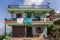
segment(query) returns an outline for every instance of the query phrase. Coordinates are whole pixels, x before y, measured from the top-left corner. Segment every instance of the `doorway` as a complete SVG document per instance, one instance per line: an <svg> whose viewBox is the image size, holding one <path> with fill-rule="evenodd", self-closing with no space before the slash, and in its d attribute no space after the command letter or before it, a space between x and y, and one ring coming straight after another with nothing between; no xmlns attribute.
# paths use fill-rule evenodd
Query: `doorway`
<svg viewBox="0 0 60 40"><path fill-rule="evenodd" d="M13 26L12 31L12 37L24 37L25 35L25 26Z"/></svg>
<svg viewBox="0 0 60 40"><path fill-rule="evenodd" d="M28 27L26 28L27 30L27 37L32 37L33 36L32 31L32 27Z"/></svg>

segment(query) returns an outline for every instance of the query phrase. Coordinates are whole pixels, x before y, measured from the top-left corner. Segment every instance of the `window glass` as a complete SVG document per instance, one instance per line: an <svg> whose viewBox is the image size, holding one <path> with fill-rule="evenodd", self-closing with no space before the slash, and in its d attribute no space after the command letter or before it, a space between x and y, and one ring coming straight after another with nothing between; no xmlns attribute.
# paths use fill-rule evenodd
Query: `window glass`
<svg viewBox="0 0 60 40"><path fill-rule="evenodd" d="M17 14L16 17L18 18L22 18L22 14Z"/></svg>

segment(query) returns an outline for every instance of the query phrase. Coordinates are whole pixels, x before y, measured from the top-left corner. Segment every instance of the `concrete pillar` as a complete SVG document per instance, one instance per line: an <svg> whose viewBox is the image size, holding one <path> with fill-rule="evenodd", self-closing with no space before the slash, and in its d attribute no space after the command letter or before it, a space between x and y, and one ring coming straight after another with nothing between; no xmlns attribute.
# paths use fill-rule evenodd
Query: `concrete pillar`
<svg viewBox="0 0 60 40"><path fill-rule="evenodd" d="M46 14L44 20L45 21L47 21Z"/></svg>
<svg viewBox="0 0 60 40"><path fill-rule="evenodd" d="M16 14L15 13L11 15L13 15L13 18L16 18Z"/></svg>
<svg viewBox="0 0 60 40"><path fill-rule="evenodd" d="M27 35L26 25L25 27L25 37L27 36L26 33Z"/></svg>
<svg viewBox="0 0 60 40"><path fill-rule="evenodd" d="M33 31L32 29L33 32L33 35L36 35L36 27L32 27Z"/></svg>
<svg viewBox="0 0 60 40"><path fill-rule="evenodd" d="M11 30L10 37L12 37L12 29L13 29L11 25L10 28L11 26Z"/></svg>
<svg viewBox="0 0 60 40"><path fill-rule="evenodd" d="M47 25L45 25L45 37L47 37Z"/></svg>

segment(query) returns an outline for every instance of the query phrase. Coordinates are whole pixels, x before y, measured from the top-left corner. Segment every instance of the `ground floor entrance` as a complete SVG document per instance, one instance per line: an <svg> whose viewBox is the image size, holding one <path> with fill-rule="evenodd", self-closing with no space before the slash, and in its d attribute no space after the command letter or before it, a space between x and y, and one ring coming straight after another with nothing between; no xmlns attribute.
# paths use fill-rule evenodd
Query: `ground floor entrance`
<svg viewBox="0 0 60 40"><path fill-rule="evenodd" d="M44 25L40 25L38 26L13 26L12 29L12 37L38 37L38 36L42 34L40 33L45 33L46 35L45 31L46 33L45 28L45 26Z"/></svg>
<svg viewBox="0 0 60 40"><path fill-rule="evenodd" d="M23 26L13 26L12 29L12 37L24 37L25 33L25 27Z"/></svg>
<svg viewBox="0 0 60 40"><path fill-rule="evenodd" d="M32 27L26 27L26 36L28 37L32 37L33 36L32 31Z"/></svg>

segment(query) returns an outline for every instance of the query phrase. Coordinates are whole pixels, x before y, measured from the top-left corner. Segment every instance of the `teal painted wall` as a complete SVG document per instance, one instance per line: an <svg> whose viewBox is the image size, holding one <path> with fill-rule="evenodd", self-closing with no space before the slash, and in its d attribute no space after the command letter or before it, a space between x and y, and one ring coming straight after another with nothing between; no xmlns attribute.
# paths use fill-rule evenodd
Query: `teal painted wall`
<svg viewBox="0 0 60 40"><path fill-rule="evenodd" d="M24 18L24 23L25 25L30 24L32 24L33 17L34 19L37 15L38 16L42 19L46 18L45 17L45 15L43 14L37 14L37 13L32 15L30 12L30 14L26 14L32 17L28 18L27 17L27 16Z"/></svg>
<svg viewBox="0 0 60 40"><path fill-rule="evenodd" d="M46 18L45 17L45 15L43 14L39 14L35 13L37 14L33 14L33 18L36 16L38 16L42 19Z"/></svg>
<svg viewBox="0 0 60 40"><path fill-rule="evenodd" d="M24 23L25 25L30 24L32 24L32 18L24 18Z"/></svg>

